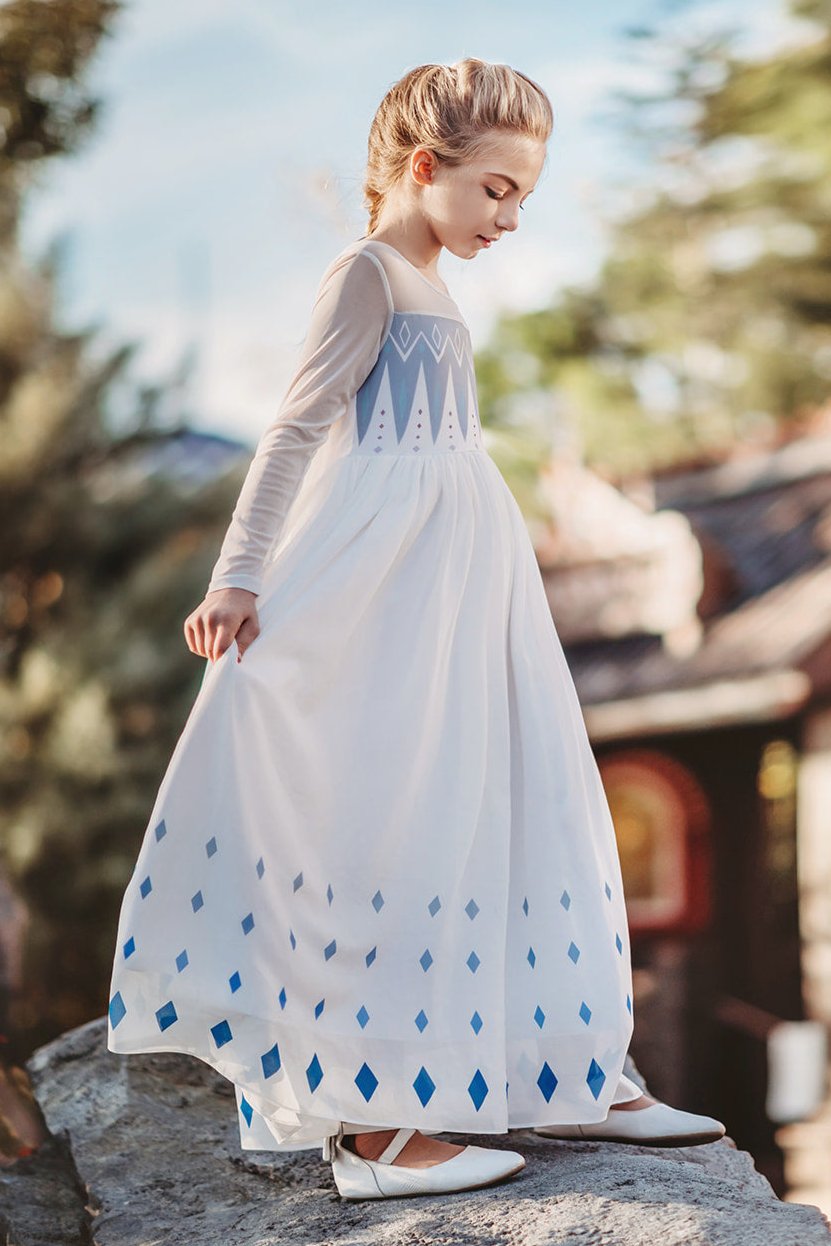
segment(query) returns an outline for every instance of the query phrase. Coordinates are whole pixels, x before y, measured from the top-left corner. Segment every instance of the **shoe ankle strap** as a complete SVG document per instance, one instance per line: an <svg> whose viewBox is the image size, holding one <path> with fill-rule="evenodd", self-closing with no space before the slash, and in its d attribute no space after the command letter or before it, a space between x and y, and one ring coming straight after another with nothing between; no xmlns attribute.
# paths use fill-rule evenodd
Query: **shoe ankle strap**
<svg viewBox="0 0 831 1246"><path fill-rule="evenodd" d="M409 1140L417 1131L415 1128L399 1128L387 1146L377 1158L376 1162L387 1163L391 1163L398 1155Z"/></svg>

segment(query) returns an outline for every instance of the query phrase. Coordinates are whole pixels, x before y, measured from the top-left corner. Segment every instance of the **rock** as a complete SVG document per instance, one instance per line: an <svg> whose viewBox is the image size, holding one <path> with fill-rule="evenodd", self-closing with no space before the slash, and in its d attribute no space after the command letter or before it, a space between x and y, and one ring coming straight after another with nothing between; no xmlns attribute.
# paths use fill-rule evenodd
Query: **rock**
<svg viewBox="0 0 831 1246"><path fill-rule="evenodd" d="M748 1156L727 1139L688 1148L660 1148L593 1142L558 1142L521 1129L496 1139L491 1135L452 1135L453 1140L510 1146L527 1156L527 1168L510 1182L468 1193L352 1203L339 1199L329 1166L316 1149L284 1153L241 1150L232 1085L202 1061L176 1052L121 1056L106 1049L106 1018L101 1017L36 1050L27 1065L46 1123L59 1144L66 1143L87 1193L78 1193L76 1209L88 1204L89 1237L26 1236L14 1227L23 1223L39 1194L23 1164L48 1157L46 1149L6 1170L6 1218L11 1228L8 1244L92 1242L98 1246L145 1246L149 1242L211 1246L255 1243L259 1246L402 1246L499 1246L559 1243L565 1246L760 1246L829 1246L831 1231L817 1206L781 1202ZM10 1204L9 1187L16 1182L16 1196ZM626 1073L644 1084L632 1066Z"/></svg>

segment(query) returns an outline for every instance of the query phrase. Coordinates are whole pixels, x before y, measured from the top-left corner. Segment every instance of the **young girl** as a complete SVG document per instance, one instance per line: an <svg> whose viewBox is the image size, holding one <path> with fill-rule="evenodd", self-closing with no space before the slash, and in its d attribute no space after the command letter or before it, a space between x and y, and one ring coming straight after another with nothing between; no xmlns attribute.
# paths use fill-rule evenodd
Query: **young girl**
<svg viewBox="0 0 831 1246"><path fill-rule="evenodd" d="M470 260L514 231L543 167L553 119L549 100L537 84L510 67L467 58L453 65L427 64L408 72L384 97L372 123L365 188L370 230L332 259L319 285L301 358L278 413L258 444L203 601L184 623L188 645L211 661L158 793L120 915L109 1009L108 1049L115 1052L181 1051L204 1060L234 1083L242 1148L277 1151L323 1145L341 1195L356 1198L460 1190L499 1181L524 1166L519 1152L440 1141L439 1132L498 1134L531 1126L554 1136L690 1143L721 1137L722 1124L654 1102L621 1072L634 1025L627 922L612 820L522 513L482 441L469 328L436 269L441 248Z"/></svg>

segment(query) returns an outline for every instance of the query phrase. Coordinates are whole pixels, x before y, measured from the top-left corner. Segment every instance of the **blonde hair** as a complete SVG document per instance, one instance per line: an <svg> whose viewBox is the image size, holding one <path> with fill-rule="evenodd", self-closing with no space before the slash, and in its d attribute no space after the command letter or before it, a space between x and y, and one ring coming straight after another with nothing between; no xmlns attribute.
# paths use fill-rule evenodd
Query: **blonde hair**
<svg viewBox="0 0 831 1246"><path fill-rule="evenodd" d="M450 65L426 63L408 72L388 90L375 113L368 138L368 157L363 187L364 201L370 215L368 235L376 228L384 199L405 171L412 150L423 145L449 166L459 165L473 158L489 136L484 132L495 129L523 134L547 143L553 128L553 111L547 95L535 81L509 66L469 57Z"/></svg>

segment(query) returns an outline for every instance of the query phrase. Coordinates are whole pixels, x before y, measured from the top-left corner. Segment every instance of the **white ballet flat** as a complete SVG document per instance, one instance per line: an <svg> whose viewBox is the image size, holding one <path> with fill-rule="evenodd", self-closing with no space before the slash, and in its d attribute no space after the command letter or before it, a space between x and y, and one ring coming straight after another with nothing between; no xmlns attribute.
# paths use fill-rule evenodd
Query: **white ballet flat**
<svg viewBox="0 0 831 1246"><path fill-rule="evenodd" d="M520 1171L525 1165L525 1158L517 1152L469 1145L448 1160L423 1168L394 1165L393 1161L416 1130L412 1128L399 1128L377 1160L367 1160L342 1145L342 1126L338 1133L327 1138L323 1146L323 1157L331 1160L334 1179L340 1196L349 1200L415 1196L480 1188L500 1181Z"/></svg>
<svg viewBox="0 0 831 1246"><path fill-rule="evenodd" d="M601 1140L661 1146L685 1146L701 1144L717 1140L726 1134L725 1124L712 1117L687 1112L659 1102L640 1109L610 1111L603 1121L581 1124L554 1124L533 1127L535 1133L549 1137L567 1140Z"/></svg>

